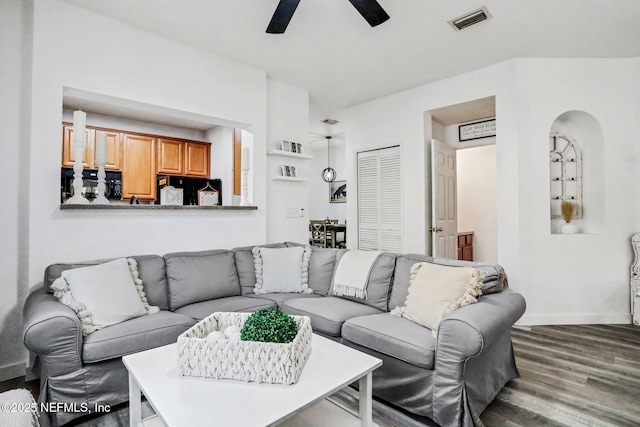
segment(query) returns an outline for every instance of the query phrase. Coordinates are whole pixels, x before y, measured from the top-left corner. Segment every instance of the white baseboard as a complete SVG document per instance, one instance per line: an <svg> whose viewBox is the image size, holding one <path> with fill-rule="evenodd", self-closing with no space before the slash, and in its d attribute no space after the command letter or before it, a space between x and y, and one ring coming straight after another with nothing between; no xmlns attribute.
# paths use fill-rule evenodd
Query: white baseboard
<svg viewBox="0 0 640 427"><path fill-rule="evenodd" d="M0 381L4 381L23 376L25 375L26 367L25 362L19 362L17 363L0 367Z"/></svg>
<svg viewBox="0 0 640 427"><path fill-rule="evenodd" d="M632 319L630 314L609 313L603 313L601 314L563 314L557 315L553 314L547 315L524 315L515 325L561 325L584 324L632 324Z"/></svg>

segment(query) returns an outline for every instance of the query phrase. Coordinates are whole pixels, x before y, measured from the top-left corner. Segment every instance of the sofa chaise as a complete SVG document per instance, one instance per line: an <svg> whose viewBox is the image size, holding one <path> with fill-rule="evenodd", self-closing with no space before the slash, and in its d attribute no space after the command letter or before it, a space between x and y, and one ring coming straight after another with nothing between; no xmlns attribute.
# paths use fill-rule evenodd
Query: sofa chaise
<svg viewBox="0 0 640 427"><path fill-rule="evenodd" d="M256 285L256 269L253 247L155 255L134 256L148 303L159 308L159 312L138 317L83 335L81 322L76 312L56 299L48 287L66 270L101 264L104 260L49 265L46 269L43 284L35 289L27 299L24 308L24 343L32 354L31 374L40 378L40 402L61 402L92 407L97 403L111 406L128 401L128 377L121 356L176 342L178 336L200 320L216 311L250 312L267 307L278 308L290 314L309 316L314 332L382 359L384 364L373 373L373 395L415 414L427 417L444 426L473 426L479 424L479 416L507 382L518 376L510 336L511 327L525 312L525 300L520 294L508 288L505 275L499 266L438 259L420 255L382 253L376 260L368 276L366 298L336 296L332 290L334 274L345 249L312 248L308 268L308 286L313 293L254 293ZM445 316L435 331L389 313L404 303L408 293L411 267L418 262L470 266L484 271L483 288L484 293L475 304L463 306ZM43 415L52 425L63 425L86 413L65 410ZM288 242L261 246L271 248L303 246Z"/></svg>

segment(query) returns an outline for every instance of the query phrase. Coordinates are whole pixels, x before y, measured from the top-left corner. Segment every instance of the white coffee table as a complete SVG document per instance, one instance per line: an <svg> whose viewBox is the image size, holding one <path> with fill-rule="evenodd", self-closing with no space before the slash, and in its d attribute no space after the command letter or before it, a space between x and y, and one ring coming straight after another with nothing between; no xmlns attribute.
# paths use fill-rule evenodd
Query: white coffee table
<svg viewBox="0 0 640 427"><path fill-rule="evenodd" d="M382 365L381 360L313 333L311 354L297 383L292 385L262 384L230 380L220 380L182 376L178 372L176 343L123 357L123 361L129 372L130 426L137 427L148 423L141 418L141 393L143 393L158 416L150 422L171 427L214 426L275 426L359 379L359 413L361 426L372 426L372 371Z"/></svg>

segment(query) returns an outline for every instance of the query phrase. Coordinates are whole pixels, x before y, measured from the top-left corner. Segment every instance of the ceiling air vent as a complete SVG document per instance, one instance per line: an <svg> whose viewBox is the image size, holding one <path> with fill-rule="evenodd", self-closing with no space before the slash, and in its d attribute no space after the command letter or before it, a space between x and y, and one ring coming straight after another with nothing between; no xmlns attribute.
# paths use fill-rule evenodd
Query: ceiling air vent
<svg viewBox="0 0 640 427"><path fill-rule="evenodd" d="M335 124L339 123L339 121L334 119L328 119L330 118L322 120L323 123L331 125L335 125Z"/></svg>
<svg viewBox="0 0 640 427"><path fill-rule="evenodd" d="M485 7L483 7L478 9L451 20L447 22L457 31L458 31L480 22L486 20L492 16Z"/></svg>

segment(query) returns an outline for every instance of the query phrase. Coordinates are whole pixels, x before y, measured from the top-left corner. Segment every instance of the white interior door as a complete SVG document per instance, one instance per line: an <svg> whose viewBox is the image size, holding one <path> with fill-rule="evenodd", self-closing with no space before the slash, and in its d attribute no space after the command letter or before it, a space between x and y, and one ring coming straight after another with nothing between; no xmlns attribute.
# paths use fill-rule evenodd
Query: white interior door
<svg viewBox="0 0 640 427"><path fill-rule="evenodd" d="M453 259L457 259L457 228L456 149L433 138L431 147L432 193L432 224L429 229L432 239L433 256Z"/></svg>

